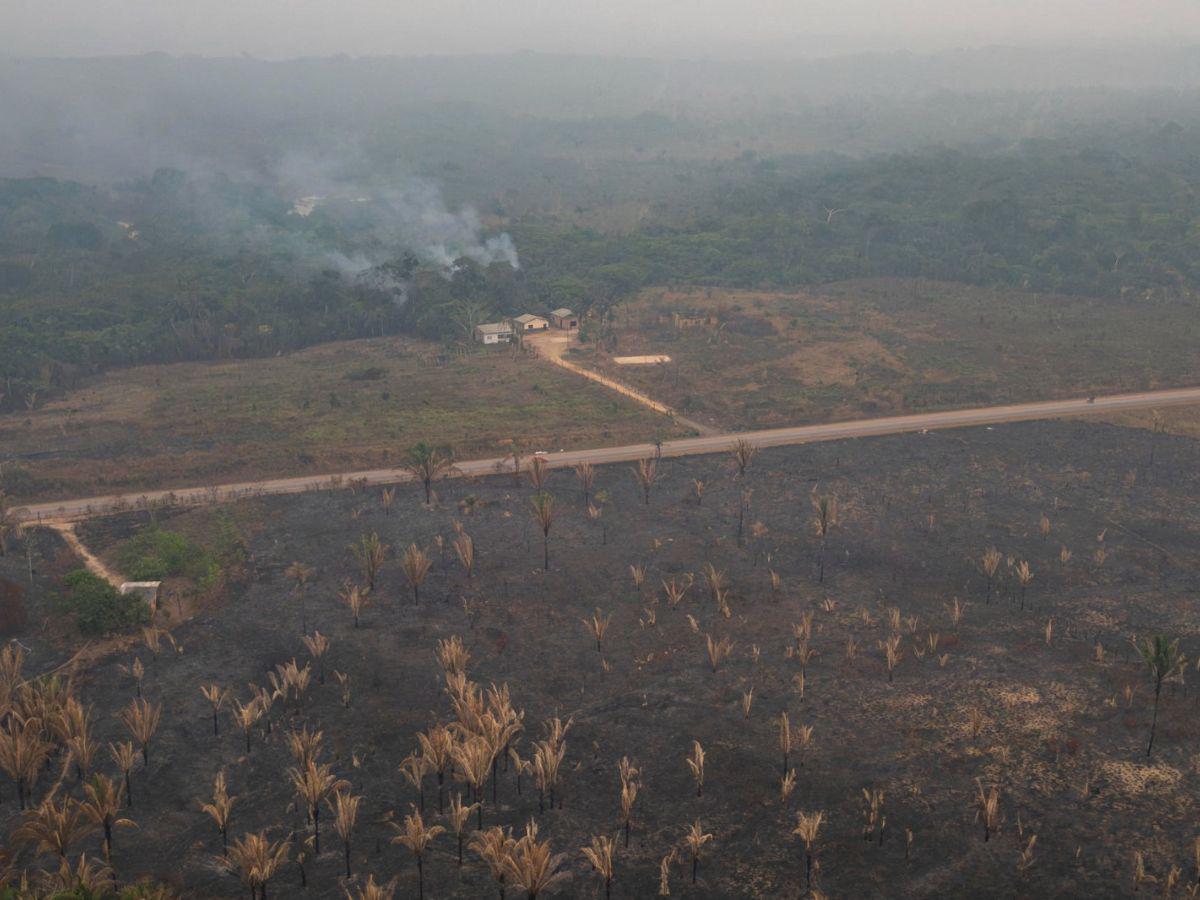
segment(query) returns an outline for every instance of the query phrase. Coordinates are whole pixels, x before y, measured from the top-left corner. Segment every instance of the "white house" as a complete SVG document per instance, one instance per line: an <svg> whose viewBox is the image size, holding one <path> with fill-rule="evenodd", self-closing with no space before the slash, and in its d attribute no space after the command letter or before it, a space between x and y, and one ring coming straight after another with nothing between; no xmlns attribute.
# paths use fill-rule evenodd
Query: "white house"
<svg viewBox="0 0 1200 900"><path fill-rule="evenodd" d="M514 334L511 324L506 322L480 324L475 327L474 334L476 340L486 345L511 342Z"/></svg>

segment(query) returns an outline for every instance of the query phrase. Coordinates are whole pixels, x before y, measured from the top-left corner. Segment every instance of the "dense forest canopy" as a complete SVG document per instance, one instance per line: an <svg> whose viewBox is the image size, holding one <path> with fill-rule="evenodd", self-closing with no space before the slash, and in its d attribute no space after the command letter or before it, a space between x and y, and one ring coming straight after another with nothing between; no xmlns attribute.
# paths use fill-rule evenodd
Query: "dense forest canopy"
<svg viewBox="0 0 1200 900"><path fill-rule="evenodd" d="M1020 91L995 74L1007 52L996 50L957 60L896 57L866 68L903 74L890 88L815 76L815 65L580 63L535 56L463 61L327 60L277 64L149 58L105 61L7 61L0 69L0 108L20 123L42 113L41 127L4 129L0 171L47 173L0 180L0 404L19 408L101 368L141 362L272 354L331 339L406 332L437 340L464 339L477 322L530 309L604 310L648 284L686 284L783 289L864 276L917 276L1131 300L1192 298L1200 282L1197 254L1200 164L1200 90L1062 87ZM956 66L991 85L977 93L943 88ZM247 86L225 112L210 101L241 74ZM1156 71L1144 63L1121 70L1126 81L1153 80ZM1050 82L1051 67L1033 63L1025 80ZM326 88L294 105L297 84ZM158 78L135 105L134 81ZM1179 50L1177 77L1186 82L1190 55ZM833 72L859 72L850 61L834 61ZM589 102L583 95L598 82L609 86ZM78 98L65 88L93 78ZM479 78L491 62L496 78Z"/></svg>

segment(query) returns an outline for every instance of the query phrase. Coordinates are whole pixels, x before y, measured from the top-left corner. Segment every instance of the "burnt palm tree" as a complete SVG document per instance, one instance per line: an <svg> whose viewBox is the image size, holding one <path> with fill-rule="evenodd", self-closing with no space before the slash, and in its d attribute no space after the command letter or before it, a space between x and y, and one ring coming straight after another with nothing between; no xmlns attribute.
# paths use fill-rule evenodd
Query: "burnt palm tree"
<svg viewBox="0 0 1200 900"><path fill-rule="evenodd" d="M544 570L549 571L549 559L548 544L551 528L558 516L558 512L552 495L546 492L539 492L531 500L533 518L543 533L544 555Z"/></svg>
<svg viewBox="0 0 1200 900"><path fill-rule="evenodd" d="M415 480L421 483L424 489L425 503L429 505L432 501L434 482L453 473L455 469L452 452L449 448L433 446L425 442L420 442L411 446L406 452L403 466Z"/></svg>
<svg viewBox="0 0 1200 900"><path fill-rule="evenodd" d="M1152 638L1148 638L1141 644L1134 642L1134 646L1149 669L1154 683L1154 701L1152 723L1146 755L1150 757L1155 739L1160 696L1163 683L1179 673L1186 661L1179 649L1179 640L1170 641L1164 636L1158 635Z"/></svg>

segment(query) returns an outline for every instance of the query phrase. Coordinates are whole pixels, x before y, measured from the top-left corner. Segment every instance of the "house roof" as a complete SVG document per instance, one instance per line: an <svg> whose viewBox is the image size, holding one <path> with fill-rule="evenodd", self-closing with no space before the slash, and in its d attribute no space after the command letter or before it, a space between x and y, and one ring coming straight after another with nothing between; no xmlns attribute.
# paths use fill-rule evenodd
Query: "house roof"
<svg viewBox="0 0 1200 900"><path fill-rule="evenodd" d="M512 329L509 323L501 322L495 323L484 323L476 326L476 331L482 334L497 334L510 333Z"/></svg>
<svg viewBox="0 0 1200 900"><path fill-rule="evenodd" d="M550 315L562 318L573 317L574 315L573 311L568 308L560 308L553 311Z"/></svg>
<svg viewBox="0 0 1200 900"><path fill-rule="evenodd" d="M535 321L545 321L544 317L526 313L516 317L514 321L524 324Z"/></svg>

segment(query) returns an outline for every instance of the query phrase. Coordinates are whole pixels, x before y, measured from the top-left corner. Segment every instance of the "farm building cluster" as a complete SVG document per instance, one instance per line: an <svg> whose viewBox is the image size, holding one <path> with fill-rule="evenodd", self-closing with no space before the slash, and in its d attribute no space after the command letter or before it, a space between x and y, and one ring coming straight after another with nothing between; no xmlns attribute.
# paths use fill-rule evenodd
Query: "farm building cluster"
<svg viewBox="0 0 1200 900"><path fill-rule="evenodd" d="M554 328L568 331L578 328L579 320L572 310L565 308L559 308L544 316L526 313L516 317L497 322L480 324L475 327L474 334L477 341L484 344L510 343L516 335L544 331Z"/></svg>

